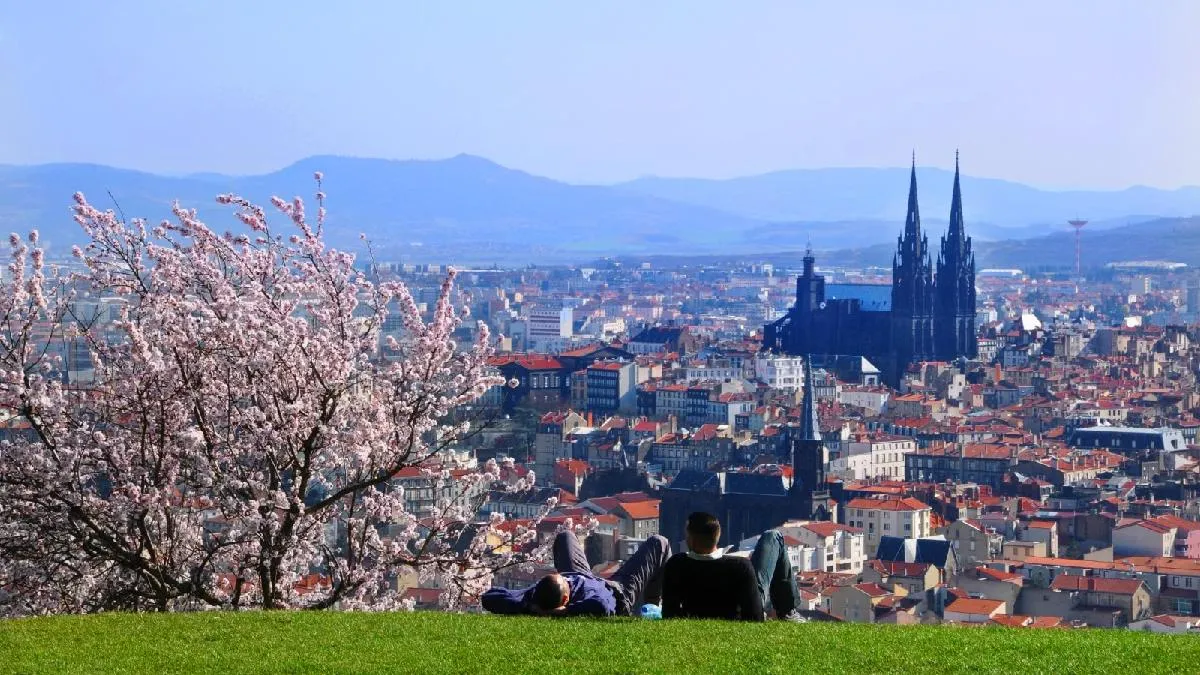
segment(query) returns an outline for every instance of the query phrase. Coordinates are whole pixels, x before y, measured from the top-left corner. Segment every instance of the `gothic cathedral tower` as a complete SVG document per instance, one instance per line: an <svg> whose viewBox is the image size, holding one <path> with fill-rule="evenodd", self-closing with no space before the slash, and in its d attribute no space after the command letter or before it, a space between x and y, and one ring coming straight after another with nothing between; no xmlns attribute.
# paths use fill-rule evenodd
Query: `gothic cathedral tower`
<svg viewBox="0 0 1200 675"><path fill-rule="evenodd" d="M904 234L898 241L898 248L893 260L893 273L891 315L892 350L895 361L892 365L893 379L899 380L908 364L933 359L935 354L934 335L934 285L927 237L921 232L914 155L908 199L908 206Z"/></svg>
<svg viewBox="0 0 1200 675"><path fill-rule="evenodd" d="M957 153L949 227L947 233L941 240L941 247L937 262L935 282L935 313L936 359L948 361L961 357L973 358L977 356L976 319L975 266L971 238L966 236L962 208L958 158Z"/></svg>

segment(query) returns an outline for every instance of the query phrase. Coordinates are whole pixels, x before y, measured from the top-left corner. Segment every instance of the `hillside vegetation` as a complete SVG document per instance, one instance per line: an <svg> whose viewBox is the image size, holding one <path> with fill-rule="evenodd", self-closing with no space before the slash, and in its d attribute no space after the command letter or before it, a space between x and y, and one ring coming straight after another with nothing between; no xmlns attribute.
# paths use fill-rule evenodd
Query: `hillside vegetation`
<svg viewBox="0 0 1200 675"><path fill-rule="evenodd" d="M268 672L510 672L533 673L690 672L1017 673L1194 673L1200 660L1200 641L1193 636L1167 636L1112 630L1054 630L942 627L893 627L856 624L740 624L721 622L568 619L564 620L429 613L383 614L251 612L160 615L94 615L0 621L0 672L198 672L215 673Z"/></svg>

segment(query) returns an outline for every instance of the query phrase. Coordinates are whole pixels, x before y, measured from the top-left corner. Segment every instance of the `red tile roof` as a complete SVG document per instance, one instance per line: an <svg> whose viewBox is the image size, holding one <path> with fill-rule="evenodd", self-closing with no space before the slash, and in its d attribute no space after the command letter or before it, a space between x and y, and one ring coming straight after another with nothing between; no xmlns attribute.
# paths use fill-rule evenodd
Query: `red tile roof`
<svg viewBox="0 0 1200 675"><path fill-rule="evenodd" d="M516 365L528 370L554 370L563 368L561 364L557 359L547 355L526 354L522 355L503 355L490 358L488 364L493 366L500 367L508 365Z"/></svg>
<svg viewBox="0 0 1200 675"><path fill-rule="evenodd" d="M871 563L872 568L881 573L889 576L912 577L923 577L927 572L930 566L928 563L911 563L900 561L873 560Z"/></svg>
<svg viewBox="0 0 1200 675"><path fill-rule="evenodd" d="M874 583L862 583L854 586L854 588L864 592L869 596L873 598L886 596L891 594L890 592L879 585Z"/></svg>
<svg viewBox="0 0 1200 675"><path fill-rule="evenodd" d="M587 356L606 347L601 343L595 343L593 344L560 353L560 356L569 357L580 357Z"/></svg>
<svg viewBox="0 0 1200 675"><path fill-rule="evenodd" d="M1172 528L1161 523L1149 520L1135 520L1135 521L1124 523L1119 525L1114 529L1124 529L1130 527L1141 527L1157 534L1166 534L1170 532Z"/></svg>
<svg viewBox="0 0 1200 675"><path fill-rule="evenodd" d="M1000 581L1013 582L1022 582L1023 578L1020 574L999 570L987 567L979 566L976 570L977 575L981 578Z"/></svg>
<svg viewBox="0 0 1200 675"><path fill-rule="evenodd" d="M660 510L660 500L651 500L649 501L642 501L621 503L618 509L627 513L632 520L642 520L658 518Z"/></svg>
<svg viewBox="0 0 1200 675"><path fill-rule="evenodd" d="M916 511L930 509L930 506L912 497L903 498L861 498L853 499L847 504L847 508L883 510L888 511Z"/></svg>
<svg viewBox="0 0 1200 675"><path fill-rule="evenodd" d="M1168 527L1175 527L1178 531L1186 533L1200 528L1200 522L1192 521L1173 515L1161 515L1150 520Z"/></svg>
<svg viewBox="0 0 1200 675"><path fill-rule="evenodd" d="M945 612L953 612L965 614L976 614L989 615L1001 609L1004 605L1004 601L972 598L958 598L945 607Z"/></svg>
<svg viewBox="0 0 1200 675"><path fill-rule="evenodd" d="M1122 595L1134 595L1142 584L1140 580L1132 579L1117 579L1090 577L1075 575L1061 574L1056 576L1050 587L1054 590L1077 591L1084 591Z"/></svg>
<svg viewBox="0 0 1200 675"><path fill-rule="evenodd" d="M841 531L852 533L860 533L862 530L837 523L822 521L806 523L803 527L820 537L826 537L833 536L836 532Z"/></svg>

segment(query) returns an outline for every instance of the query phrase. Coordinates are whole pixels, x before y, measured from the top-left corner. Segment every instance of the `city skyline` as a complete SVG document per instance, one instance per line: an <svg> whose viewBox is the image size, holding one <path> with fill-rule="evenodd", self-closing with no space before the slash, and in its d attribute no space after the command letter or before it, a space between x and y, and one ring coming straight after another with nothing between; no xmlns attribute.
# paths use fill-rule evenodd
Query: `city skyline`
<svg viewBox="0 0 1200 675"><path fill-rule="evenodd" d="M529 172L575 183L611 183L646 175L722 178L798 168L901 165L915 146L919 164L946 168L956 146L971 158L972 173L1048 188L1118 189L1140 184L1167 188L1200 184L1200 168L1177 149L1200 142L1200 129L1188 122L1200 112L1200 97L1187 95L1188 67L1200 54L1185 32L1200 8L1188 3L1092 3L1086 12L1021 2L1000 8L873 4L868 8L808 8L768 2L734 12L711 4L616 5L593 9L530 3L514 7L360 7L332 14L316 3L228 5L225 11L125 2L102 7L80 4L53 12L34 6L13 6L0 28L0 87L13 94L0 119L10 134L0 149L0 163L91 162L168 174L214 171L235 174L265 173L314 153L404 159L474 154Z"/></svg>

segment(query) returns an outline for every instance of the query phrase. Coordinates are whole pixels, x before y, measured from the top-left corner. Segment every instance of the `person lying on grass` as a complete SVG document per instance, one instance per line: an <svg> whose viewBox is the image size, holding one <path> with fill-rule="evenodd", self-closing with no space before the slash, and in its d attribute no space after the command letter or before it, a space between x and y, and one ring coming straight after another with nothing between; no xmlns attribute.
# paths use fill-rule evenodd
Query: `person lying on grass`
<svg viewBox="0 0 1200 675"><path fill-rule="evenodd" d="M662 601L662 568L670 555L670 546L665 538L657 535L649 537L629 559L607 580L594 576L578 539L572 531L562 531L556 536L553 546L555 573L547 575L532 587L516 590L494 587L482 595L482 609L495 614L530 614L550 616L598 616L631 615L645 602L656 604Z"/></svg>
<svg viewBox="0 0 1200 675"><path fill-rule="evenodd" d="M769 530L761 535L749 559L729 554L717 546L721 530L719 520L711 514L696 511L689 516L686 527L687 552L680 552L669 559L664 570L664 598L662 610L662 618L714 618L753 621L765 621L764 609L770 600L779 619L795 622L804 622L797 609L799 600L793 571L781 534L776 530Z"/></svg>

